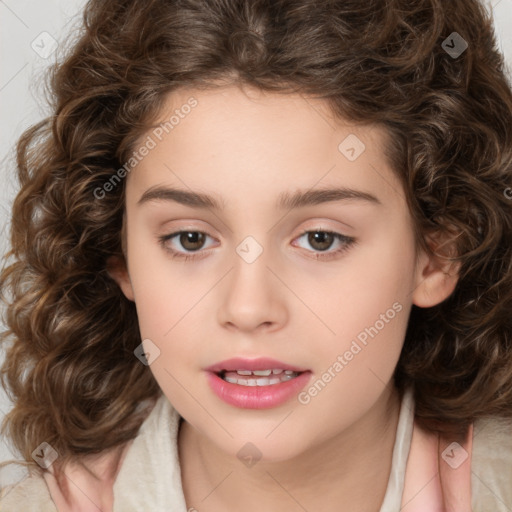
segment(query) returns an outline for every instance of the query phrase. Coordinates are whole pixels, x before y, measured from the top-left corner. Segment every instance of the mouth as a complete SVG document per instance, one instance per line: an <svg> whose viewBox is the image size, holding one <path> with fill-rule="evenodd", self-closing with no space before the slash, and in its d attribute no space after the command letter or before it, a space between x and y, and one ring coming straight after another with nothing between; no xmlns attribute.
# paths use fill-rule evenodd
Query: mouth
<svg viewBox="0 0 512 512"><path fill-rule="evenodd" d="M207 382L214 394L223 401L230 405L243 409L267 409L280 406L293 399L311 380L313 373L309 370L299 371L281 368L262 370L228 370L206 371Z"/></svg>
<svg viewBox="0 0 512 512"><path fill-rule="evenodd" d="M206 373L208 385L215 395L228 404L243 409L266 409L280 406L292 399L310 382L313 374L311 370L292 365L270 358L249 359L237 357L228 360L222 361L204 369Z"/></svg>
<svg viewBox="0 0 512 512"><path fill-rule="evenodd" d="M305 372L299 372L291 370L275 369L269 369L265 370L238 370L234 371L226 370L222 370L215 373L225 381L234 384L251 387L254 386L273 386L293 379Z"/></svg>

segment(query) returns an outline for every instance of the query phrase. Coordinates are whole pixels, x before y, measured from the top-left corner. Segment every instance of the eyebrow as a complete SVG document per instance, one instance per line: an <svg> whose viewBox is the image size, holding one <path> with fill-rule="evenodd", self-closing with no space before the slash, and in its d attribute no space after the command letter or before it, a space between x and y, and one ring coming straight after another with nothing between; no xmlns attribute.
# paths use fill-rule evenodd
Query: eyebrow
<svg viewBox="0 0 512 512"><path fill-rule="evenodd" d="M382 204L378 198L370 193L349 188L342 187L332 188L315 189L305 191L299 190L293 193L286 192L281 194L278 198L277 205L278 209L294 209L331 202L344 200L355 199L364 201L379 205ZM204 209L212 209L218 211L223 211L225 204L223 200L206 194L174 188L159 186L154 186L145 191L142 195L137 204L141 205L145 203L156 201L173 201L187 206Z"/></svg>

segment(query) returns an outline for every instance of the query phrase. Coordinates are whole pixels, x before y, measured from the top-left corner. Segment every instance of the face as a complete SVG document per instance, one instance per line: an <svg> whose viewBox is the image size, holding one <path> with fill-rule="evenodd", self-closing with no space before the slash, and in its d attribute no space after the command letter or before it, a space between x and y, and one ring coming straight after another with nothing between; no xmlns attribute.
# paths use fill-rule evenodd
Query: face
<svg viewBox="0 0 512 512"><path fill-rule="evenodd" d="M126 296L135 301L144 348L150 353L150 369L167 397L185 420L225 452L234 455L250 440L268 460L286 460L351 428L373 408L390 382L402 347L411 305L440 302L454 288L435 271L425 254L416 252L411 218L401 186L383 154L387 135L381 127L356 125L333 118L323 100L227 87L208 91L185 89L171 93L160 119L167 127L151 129L140 140L148 149L126 177L126 271L114 275ZM263 356L303 370L299 387L281 383L263 386L259 402L254 387L231 383L224 400L209 386L213 376L225 391L227 383L204 369L236 356L252 361ZM208 205L202 205L192 193L210 197ZM288 386L292 391L275 392L275 388Z"/></svg>

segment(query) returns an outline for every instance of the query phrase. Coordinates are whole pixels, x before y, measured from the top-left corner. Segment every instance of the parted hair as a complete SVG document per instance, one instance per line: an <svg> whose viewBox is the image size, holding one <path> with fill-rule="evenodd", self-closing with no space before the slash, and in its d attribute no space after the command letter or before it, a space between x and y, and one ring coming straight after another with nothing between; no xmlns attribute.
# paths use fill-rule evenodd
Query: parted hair
<svg viewBox="0 0 512 512"><path fill-rule="evenodd" d="M497 45L491 14L476 0L92 0L86 4L80 29L70 34L46 74L50 115L24 132L16 145L16 171L20 187L12 207L9 247L0 276L5 328L0 339L5 355L0 381L14 404L2 423L2 433L8 437L26 465L38 469L31 452L44 441L59 453L58 465L120 446L135 437L147 413L145 406L163 393L149 370L133 353L141 341L135 304L126 298L108 271L109 260L125 257L123 241L125 180L100 197L97 192L130 157L143 133L158 119L169 93L180 87L210 88L234 84L282 94L301 93L325 100L338 118L385 128L390 138L384 152L402 185L412 217L418 246L433 254L438 250L429 243L429 236L447 235L456 249L453 254L437 253L459 265L459 280L453 293L439 305L428 308L412 307L402 352L393 378L400 391L413 386L417 419L425 428L443 433L466 432L470 423L485 416L512 417L512 94L504 59Z"/></svg>

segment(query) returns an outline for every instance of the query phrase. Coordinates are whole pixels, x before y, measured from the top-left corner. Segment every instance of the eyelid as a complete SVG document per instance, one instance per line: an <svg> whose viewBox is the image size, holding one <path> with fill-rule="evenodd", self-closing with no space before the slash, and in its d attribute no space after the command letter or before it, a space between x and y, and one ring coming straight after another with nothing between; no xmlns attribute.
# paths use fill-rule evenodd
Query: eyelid
<svg viewBox="0 0 512 512"><path fill-rule="evenodd" d="M303 251L311 254L310 258L326 261L337 258L351 247L357 244L357 240L353 237L344 234L328 228L324 228L317 225L316 227L311 227L303 229L301 233L293 238L294 241L310 233L324 233L332 235L336 241L343 243L342 247L334 251L329 249L323 251L319 251L303 249ZM195 251L178 251L167 246L168 241L184 233L198 233L203 234L210 238L216 239L207 232L199 229L182 227L178 230L168 234L162 235L158 237L160 244L166 252L170 254L172 258L181 259L185 261L190 260L198 260L209 255L213 250L202 248Z"/></svg>
<svg viewBox="0 0 512 512"><path fill-rule="evenodd" d="M311 255L315 259L327 261L338 257L352 246L357 244L357 240L355 238L333 230L324 228L309 228L304 230L301 234L294 238L294 241L297 240L310 233L326 233L332 235L337 242L342 243L342 246L336 250L331 250L331 248L324 251L307 250L303 250Z"/></svg>
<svg viewBox="0 0 512 512"><path fill-rule="evenodd" d="M171 240L179 236L184 233L197 233L204 234L205 236L215 240L215 237L211 236L208 232L198 229L192 228L181 228L177 230L167 234L162 235L158 237L161 245L169 252L173 254L183 255L185 258L189 255L197 255L202 254L209 251L209 249L202 248L195 251L178 251L169 248L166 244Z"/></svg>

